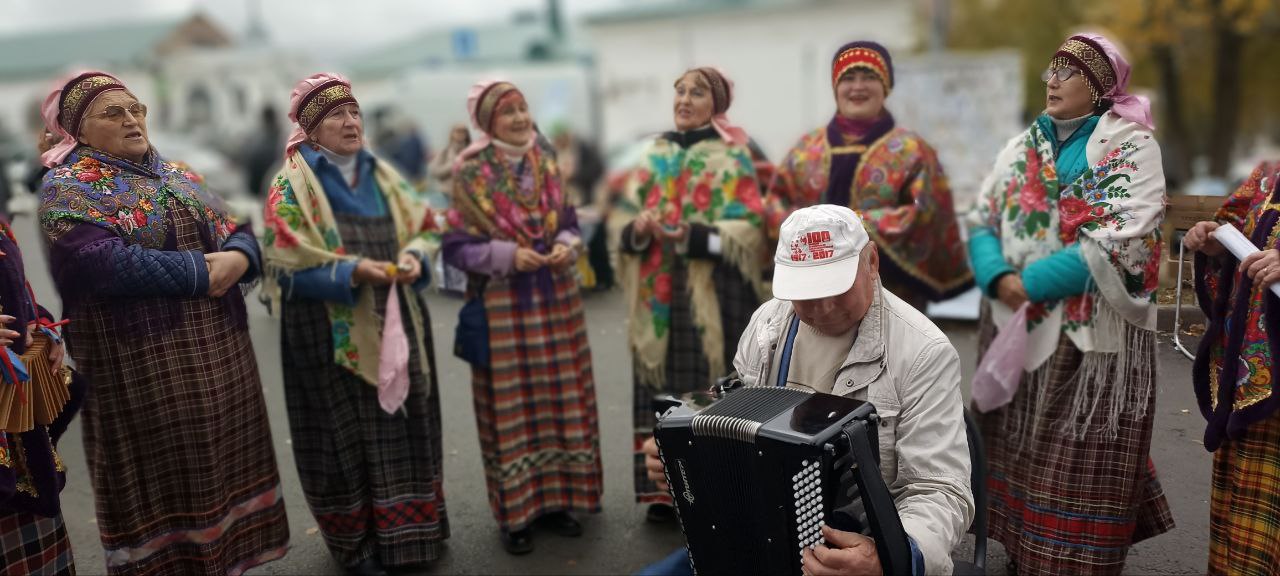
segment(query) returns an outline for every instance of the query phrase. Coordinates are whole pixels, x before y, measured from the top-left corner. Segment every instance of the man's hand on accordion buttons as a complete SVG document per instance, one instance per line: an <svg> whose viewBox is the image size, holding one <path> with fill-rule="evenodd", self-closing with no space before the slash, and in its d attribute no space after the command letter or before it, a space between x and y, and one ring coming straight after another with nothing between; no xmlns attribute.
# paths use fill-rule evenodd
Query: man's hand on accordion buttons
<svg viewBox="0 0 1280 576"><path fill-rule="evenodd" d="M807 576L828 576L879 575L883 572L873 540L860 534L837 530L825 525L822 529L826 544L817 546L811 550L804 550L802 558L802 571Z"/></svg>
<svg viewBox="0 0 1280 576"><path fill-rule="evenodd" d="M656 483L659 488L663 490L669 490L665 474L664 467L659 457L658 447L655 438L651 437L646 440L642 446L642 451L645 456L645 463L647 471L647 477Z"/></svg>

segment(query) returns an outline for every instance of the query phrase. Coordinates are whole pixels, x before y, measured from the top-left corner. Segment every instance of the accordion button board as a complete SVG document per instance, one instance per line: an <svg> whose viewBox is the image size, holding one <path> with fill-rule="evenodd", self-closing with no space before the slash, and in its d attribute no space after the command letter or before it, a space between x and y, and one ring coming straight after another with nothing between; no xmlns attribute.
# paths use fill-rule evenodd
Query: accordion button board
<svg viewBox="0 0 1280 576"><path fill-rule="evenodd" d="M872 404L844 397L786 388L750 387L733 390L714 402L672 402L655 427L655 435L695 574L801 574L802 550L825 544L822 526L871 534L887 575L911 571L909 544L878 466L877 417Z"/></svg>

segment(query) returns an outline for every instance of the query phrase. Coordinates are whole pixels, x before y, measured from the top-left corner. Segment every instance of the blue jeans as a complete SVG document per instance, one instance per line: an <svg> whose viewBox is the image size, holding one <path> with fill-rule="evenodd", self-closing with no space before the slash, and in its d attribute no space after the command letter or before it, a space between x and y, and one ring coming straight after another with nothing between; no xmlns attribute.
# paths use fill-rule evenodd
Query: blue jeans
<svg viewBox="0 0 1280 576"><path fill-rule="evenodd" d="M643 568L634 575L636 576L693 576L693 572L689 560L688 554L686 548L680 548L675 551L663 559L657 562Z"/></svg>

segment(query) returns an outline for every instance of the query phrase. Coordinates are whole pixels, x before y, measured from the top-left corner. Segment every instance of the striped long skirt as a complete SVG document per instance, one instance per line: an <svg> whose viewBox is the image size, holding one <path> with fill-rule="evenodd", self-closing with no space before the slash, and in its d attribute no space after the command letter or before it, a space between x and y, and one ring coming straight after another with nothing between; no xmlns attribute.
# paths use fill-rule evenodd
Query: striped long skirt
<svg viewBox="0 0 1280 576"><path fill-rule="evenodd" d="M1112 398L1110 387L1123 383L1081 382L1076 376L1084 354L1064 335L1051 358L1036 372L1047 371L1042 379L1025 374L1018 391L1009 405L977 417L988 456L990 537L1002 543L1019 574L1121 574L1130 545L1173 529L1173 519L1149 455L1155 406L1154 390L1141 401L1132 393L1122 402L1147 402L1140 418L1123 413L1115 438L1093 428L1077 439L1065 432L1072 426L1070 402L1078 386L1097 386L1091 397ZM980 327L980 350L984 353L997 331L985 312ZM1155 379L1154 349L1150 356L1135 362L1134 375ZM1097 407L1097 414L1108 414L1113 408L1106 399ZM1036 398L1048 399L1038 409Z"/></svg>
<svg viewBox="0 0 1280 576"><path fill-rule="evenodd" d="M1210 514L1209 574L1280 575L1280 412L1253 425L1241 437L1224 442L1215 453Z"/></svg>
<svg viewBox="0 0 1280 576"><path fill-rule="evenodd" d="M527 309L519 306L517 292L507 281L490 280L483 295L489 332L491 367L472 367L473 396L491 509L502 531L521 531L540 516L557 511L600 512L603 488L597 410L590 350L578 285L570 272L553 272L554 289L546 295L535 286Z"/></svg>

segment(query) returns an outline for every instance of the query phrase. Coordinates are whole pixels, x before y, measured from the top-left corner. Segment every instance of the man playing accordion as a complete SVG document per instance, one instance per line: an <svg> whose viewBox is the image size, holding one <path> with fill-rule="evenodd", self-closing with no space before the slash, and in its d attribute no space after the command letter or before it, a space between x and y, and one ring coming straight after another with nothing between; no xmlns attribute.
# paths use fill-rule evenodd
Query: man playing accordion
<svg viewBox="0 0 1280 576"><path fill-rule="evenodd" d="M830 204L796 210L783 224L775 257L774 299L759 307L741 337L733 365L746 386L771 385L779 380L780 355L793 318L799 318L785 385L871 402L880 418L878 433L881 475L891 494L911 546L914 574L951 574L951 550L960 541L975 513L970 484L970 465L960 389L961 370L958 355L944 333L918 311L882 287L879 278L879 255L856 212ZM864 535L823 527L825 542L803 553L805 574L881 574L875 543ZM663 467L652 439L644 445L650 477L665 487ZM689 568L683 549L645 572L678 573Z"/></svg>

